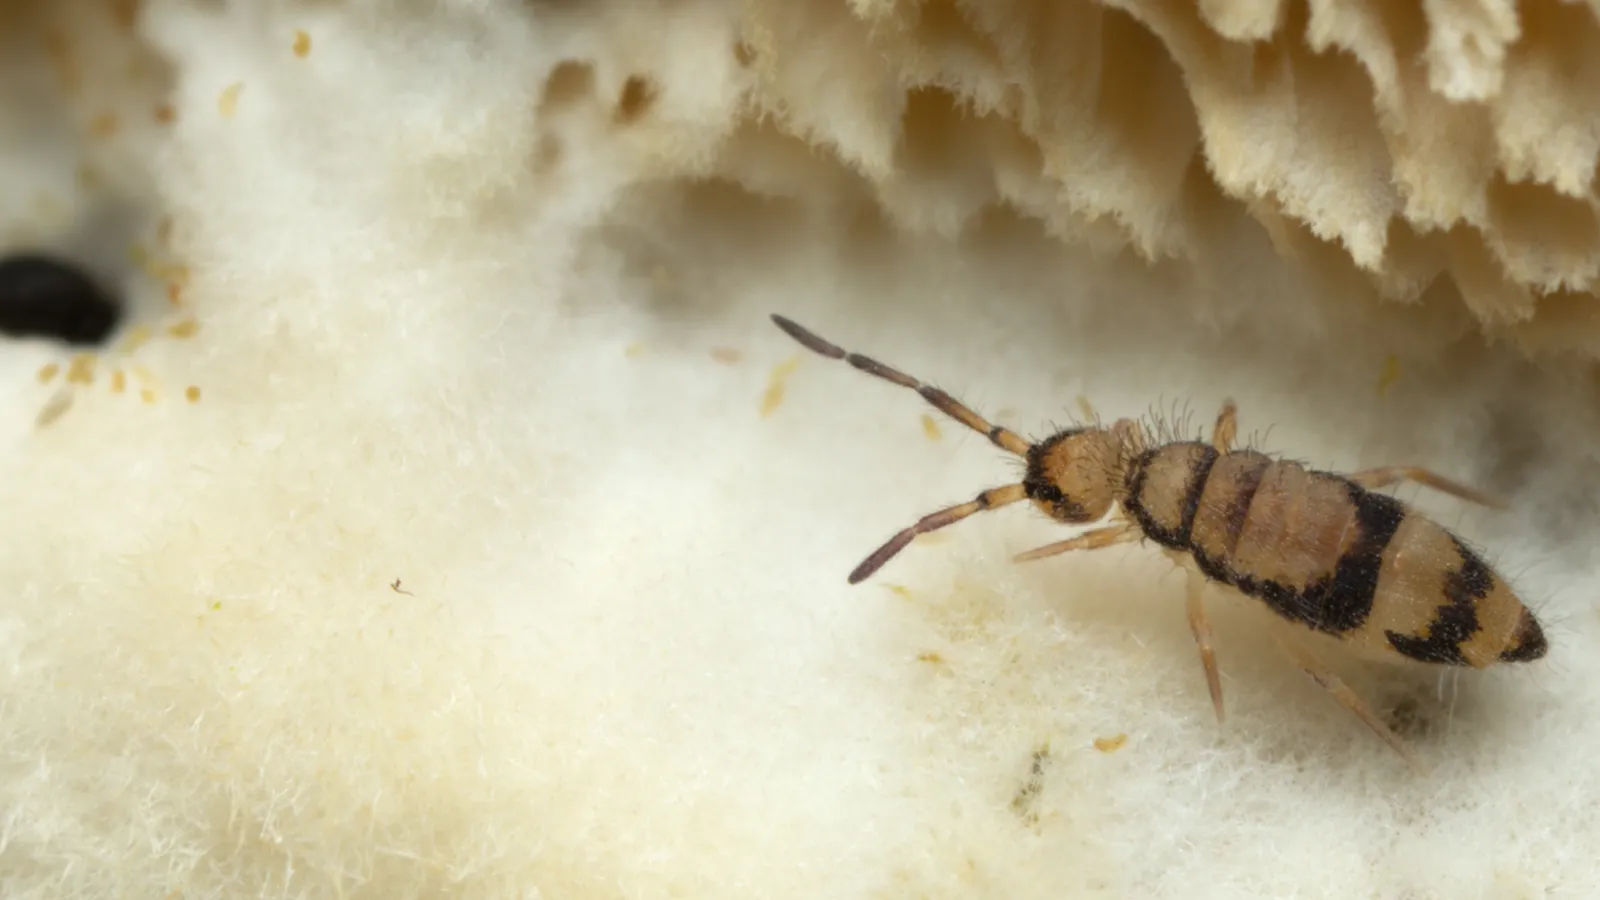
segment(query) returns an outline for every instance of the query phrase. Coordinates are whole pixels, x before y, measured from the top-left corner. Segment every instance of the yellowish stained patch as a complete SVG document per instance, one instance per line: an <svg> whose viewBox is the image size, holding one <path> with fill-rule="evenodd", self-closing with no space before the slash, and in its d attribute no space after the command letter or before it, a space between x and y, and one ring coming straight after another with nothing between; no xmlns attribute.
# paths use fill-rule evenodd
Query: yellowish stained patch
<svg viewBox="0 0 1600 900"><path fill-rule="evenodd" d="M763 417L770 416L781 404L785 395L787 380L800 365L801 358L797 355L774 367L769 377L768 385L764 393L759 413Z"/></svg>
<svg viewBox="0 0 1600 900"><path fill-rule="evenodd" d="M1376 386L1377 392L1380 397L1384 396L1388 390L1400 377L1401 372L1399 359L1396 355L1390 354L1385 359Z"/></svg>
<svg viewBox="0 0 1600 900"><path fill-rule="evenodd" d="M39 369L36 376L40 384L47 384L54 379L56 375L60 373L60 366L56 363L52 362L46 364Z"/></svg>
<svg viewBox="0 0 1600 900"><path fill-rule="evenodd" d="M922 662L928 663L932 665L943 665L946 661L939 653L931 651L927 651L918 654L917 659Z"/></svg>
<svg viewBox="0 0 1600 900"><path fill-rule="evenodd" d="M1128 738L1125 733L1120 733L1112 737L1106 737L1096 738L1093 743L1095 748L1102 753L1112 753L1122 748L1127 742Z"/></svg>
<svg viewBox="0 0 1600 900"><path fill-rule="evenodd" d="M94 354L78 354L73 357L69 363L66 378L68 382L76 384L89 385L94 381L97 358Z"/></svg>
<svg viewBox="0 0 1600 900"><path fill-rule="evenodd" d="M153 268L151 274L155 277L174 283L181 287L187 286L191 276L191 270L186 264L170 263L157 263Z"/></svg>
<svg viewBox="0 0 1600 900"><path fill-rule="evenodd" d="M197 403L201 398L201 389L197 386L191 385L186 388L185 393L186 400L191 403Z"/></svg>
<svg viewBox="0 0 1600 900"><path fill-rule="evenodd" d="M295 55L300 58L304 58L308 56L311 50L311 38L309 34L303 30L296 30L292 47Z"/></svg>
<svg viewBox="0 0 1600 900"><path fill-rule="evenodd" d="M232 118L237 110L240 95L244 86L241 82L235 82L224 89L219 95L217 103L219 114L224 118Z"/></svg>
<svg viewBox="0 0 1600 900"><path fill-rule="evenodd" d="M164 103L157 106L153 112L153 117L158 124L170 124L175 121L177 116L176 110L170 103Z"/></svg>
<svg viewBox="0 0 1600 900"><path fill-rule="evenodd" d="M116 394L120 394L124 392L126 388L126 375L120 368L112 370L110 388L112 393Z"/></svg>
<svg viewBox="0 0 1600 900"><path fill-rule="evenodd" d="M187 339L194 336L199 331L199 323L193 319L186 319L170 326L167 330L169 335L177 339Z"/></svg>
<svg viewBox="0 0 1600 900"><path fill-rule="evenodd" d="M110 5L113 17L119 27L125 31L132 31L137 23L139 4L138 0L112 0Z"/></svg>
<svg viewBox="0 0 1600 900"><path fill-rule="evenodd" d="M726 365L731 365L736 364L742 360L742 354L736 349L725 347L719 347L711 349L710 353L713 360Z"/></svg>
<svg viewBox="0 0 1600 900"><path fill-rule="evenodd" d="M120 128L120 119L114 112L105 112L94 117L89 124L89 131L94 137L104 139L114 136Z"/></svg>
<svg viewBox="0 0 1600 900"><path fill-rule="evenodd" d="M149 388L145 388L140 391L141 400L147 404L154 404L157 398L156 391Z"/></svg>
<svg viewBox="0 0 1600 900"><path fill-rule="evenodd" d="M624 348L624 355L629 358L633 358L642 354L646 350L646 345L642 342L632 342Z"/></svg>
<svg viewBox="0 0 1600 900"><path fill-rule="evenodd" d="M901 585L889 583L883 586L904 600L911 600L913 597L912 592L907 588Z"/></svg>
<svg viewBox="0 0 1600 900"><path fill-rule="evenodd" d="M938 441L942 435L937 421L930 414L923 414L921 417L922 430L926 437L930 440Z"/></svg>

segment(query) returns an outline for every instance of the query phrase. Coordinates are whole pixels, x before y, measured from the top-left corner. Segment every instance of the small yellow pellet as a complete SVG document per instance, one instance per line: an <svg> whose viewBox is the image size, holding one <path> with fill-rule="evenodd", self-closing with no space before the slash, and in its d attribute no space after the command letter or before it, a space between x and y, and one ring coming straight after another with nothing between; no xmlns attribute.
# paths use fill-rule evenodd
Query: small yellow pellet
<svg viewBox="0 0 1600 900"><path fill-rule="evenodd" d="M1104 737L1096 738L1093 743L1095 748L1102 753L1111 753L1117 751L1127 743L1128 738L1125 733L1120 733L1112 737Z"/></svg>
<svg viewBox="0 0 1600 900"><path fill-rule="evenodd" d="M94 117L89 124L89 130L92 135L102 139L109 138L115 135L119 129L120 125L119 117L114 112L105 112Z"/></svg>
<svg viewBox="0 0 1600 900"><path fill-rule="evenodd" d="M236 82L223 89L218 98L218 111L223 118L232 118L236 111L240 95L244 86L241 82Z"/></svg>
<svg viewBox="0 0 1600 900"><path fill-rule="evenodd" d="M1400 375L1400 363L1397 355L1391 354L1385 358L1377 383L1377 392L1380 397L1384 396L1389 388L1397 381Z"/></svg>
<svg viewBox="0 0 1600 900"><path fill-rule="evenodd" d="M788 378L798 367L800 363L800 358L795 356L773 368L769 377L768 385L764 393L760 409L760 416L765 417L770 416L782 403L786 390L786 383Z"/></svg>
<svg viewBox="0 0 1600 900"><path fill-rule="evenodd" d="M93 384L97 359L94 354L78 354L71 359L66 376L68 382L77 384L88 385Z"/></svg>

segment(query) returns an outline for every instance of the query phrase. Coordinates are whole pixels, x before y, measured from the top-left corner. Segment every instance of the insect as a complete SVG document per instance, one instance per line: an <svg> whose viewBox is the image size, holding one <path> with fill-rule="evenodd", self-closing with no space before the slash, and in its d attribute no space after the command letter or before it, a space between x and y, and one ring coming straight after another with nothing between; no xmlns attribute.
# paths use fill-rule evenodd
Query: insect
<svg viewBox="0 0 1600 900"><path fill-rule="evenodd" d="M1495 499L1422 468L1393 466L1342 474L1316 470L1254 450L1235 448L1237 409L1231 400L1224 403L1208 440L1156 441L1138 421L1121 418L1108 427L1071 427L1034 442L992 423L945 392L868 357L845 351L783 316L773 315L774 324L807 349L919 393L930 405L1026 462L1022 481L984 490L972 500L924 516L873 551L847 577L852 585L867 579L920 535L949 526L977 513L1027 501L1059 523L1101 527L1018 555L1019 562L1134 542L1152 541L1187 572L1187 615L1219 724L1225 717L1220 678L1202 595L1207 583L1221 584L1267 605L1282 625L1279 642L1305 672L1419 770L1425 769L1406 745L1361 698L1311 652L1294 629L1334 636L1359 653L1428 664L1474 668L1539 660L1549 649L1541 625L1501 578L1455 535L1404 503L1376 489L1409 480L1481 505L1500 506Z"/></svg>

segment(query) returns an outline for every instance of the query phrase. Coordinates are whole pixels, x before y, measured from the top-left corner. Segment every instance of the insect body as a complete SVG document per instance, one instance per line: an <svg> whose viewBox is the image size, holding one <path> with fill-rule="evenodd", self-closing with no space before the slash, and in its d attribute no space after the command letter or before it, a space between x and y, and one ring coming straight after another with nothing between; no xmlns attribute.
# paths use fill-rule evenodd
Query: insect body
<svg viewBox="0 0 1600 900"><path fill-rule="evenodd" d="M1534 661L1546 655L1547 645L1540 623L1492 569L1448 530L1378 489L1408 479L1480 504L1498 505L1491 497L1416 467L1385 467L1345 475L1315 470L1250 449L1235 449L1236 407L1226 401L1208 441L1156 442L1138 422L1124 418L1107 427L1068 428L1035 443L988 421L946 393L867 357L845 351L776 314L773 322L806 348L917 392L930 404L1026 462L1023 481L986 490L971 501L926 515L869 555L848 577L852 585L867 578L919 536L977 513L1026 500L1057 521L1072 525L1105 524L1072 538L1022 553L1018 562L1148 539L1188 571L1187 612L1219 723L1224 715L1221 685L1201 596L1207 581L1226 585L1269 606L1284 624L1340 638L1358 651L1432 664L1483 668L1497 663ZM1415 766L1418 762L1396 735L1286 627L1279 640L1303 669Z"/></svg>

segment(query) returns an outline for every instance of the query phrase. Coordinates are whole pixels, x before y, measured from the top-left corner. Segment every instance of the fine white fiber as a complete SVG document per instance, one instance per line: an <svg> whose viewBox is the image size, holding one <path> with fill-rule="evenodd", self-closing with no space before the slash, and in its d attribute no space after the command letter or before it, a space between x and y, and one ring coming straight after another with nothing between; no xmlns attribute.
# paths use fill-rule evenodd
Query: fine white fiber
<svg viewBox="0 0 1600 900"><path fill-rule="evenodd" d="M1600 400L1592 244L1583 241L1596 150L1585 109L1596 12L1585 4L1270 2L1135 3L777 2L73 2L0 2L0 228L6 247L61 247L105 275L131 298L127 324L107 347L79 354L42 339L0 343L0 896L11 897L599 898L1587 898L1600 896L1600 573ZM862 585L844 579L865 554L917 517L1015 478L1016 463L908 391L803 350L772 325L772 312L933 384L1030 437L1082 416L1153 416L1198 435L1232 396L1242 439L1324 469L1419 464L1506 497L1508 511L1480 509L1412 485L1392 489L1483 551L1547 625L1550 656L1535 664L1468 673L1350 660L1329 640L1315 645L1429 763L1420 776L1275 650L1268 611L1221 588L1207 593L1229 716L1218 726L1183 610L1183 573L1149 545L1012 564L1009 556L1069 534L1020 506L979 515L910 547Z"/></svg>

